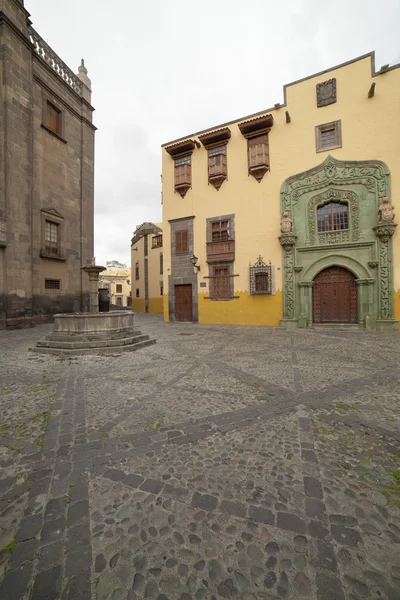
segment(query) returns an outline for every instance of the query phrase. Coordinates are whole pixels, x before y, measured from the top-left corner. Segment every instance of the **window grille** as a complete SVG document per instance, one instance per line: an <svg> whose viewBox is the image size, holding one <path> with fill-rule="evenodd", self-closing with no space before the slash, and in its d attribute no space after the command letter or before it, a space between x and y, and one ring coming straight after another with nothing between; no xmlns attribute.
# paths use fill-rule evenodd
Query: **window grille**
<svg viewBox="0 0 400 600"><path fill-rule="evenodd" d="M50 290L60 290L61 288L61 281L56 279L45 279L45 289Z"/></svg>
<svg viewBox="0 0 400 600"><path fill-rule="evenodd" d="M249 265L250 294L251 295L272 295L272 268L271 263L267 265L263 260L260 255L254 265Z"/></svg>

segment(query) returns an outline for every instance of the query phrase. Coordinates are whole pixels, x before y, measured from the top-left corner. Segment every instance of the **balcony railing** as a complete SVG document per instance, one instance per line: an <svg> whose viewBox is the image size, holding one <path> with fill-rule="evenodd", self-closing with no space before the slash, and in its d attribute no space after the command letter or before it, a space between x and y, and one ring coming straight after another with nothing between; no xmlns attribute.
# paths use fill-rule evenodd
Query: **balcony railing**
<svg viewBox="0 0 400 600"><path fill-rule="evenodd" d="M233 261L235 257L235 240L224 240L222 241L217 241L207 242L207 258L208 262L225 260L229 261Z"/></svg>

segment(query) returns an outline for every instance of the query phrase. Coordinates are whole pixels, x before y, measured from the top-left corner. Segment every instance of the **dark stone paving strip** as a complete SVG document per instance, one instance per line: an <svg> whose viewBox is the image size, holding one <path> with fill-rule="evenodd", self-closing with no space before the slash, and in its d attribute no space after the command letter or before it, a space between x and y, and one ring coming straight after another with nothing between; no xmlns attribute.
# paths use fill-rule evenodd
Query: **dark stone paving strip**
<svg viewBox="0 0 400 600"><path fill-rule="evenodd" d="M316 578L316 588L318 600L326 600L330 598L337 600L346 600L338 572L334 545L327 526L327 512L324 500L324 495L318 463L315 452L314 444L309 419L305 417L299 417L300 442L302 451L303 477L304 489L306 497L306 514L308 518L307 532L312 538L310 543L311 549L311 561L317 571ZM330 529L336 540L334 529L333 524Z"/></svg>
<svg viewBox="0 0 400 600"><path fill-rule="evenodd" d="M301 371L298 365L298 361L297 352L292 349L291 356L292 362L293 376L295 391L298 392L303 392L303 384L302 380ZM293 349L295 345L295 340L292 334L290 337L290 345Z"/></svg>
<svg viewBox="0 0 400 600"><path fill-rule="evenodd" d="M31 485L27 506L16 537L16 545L11 556L11 571L5 576L0 589L0 597L4 600L26 599L33 600L55 599L70 600L76 599L87 600L91 598L90 581L91 553L88 492L89 459L79 451L80 444L86 443L86 425L83 381L74 367L66 380L59 383L43 443L43 460L32 464L33 471L29 478Z"/></svg>

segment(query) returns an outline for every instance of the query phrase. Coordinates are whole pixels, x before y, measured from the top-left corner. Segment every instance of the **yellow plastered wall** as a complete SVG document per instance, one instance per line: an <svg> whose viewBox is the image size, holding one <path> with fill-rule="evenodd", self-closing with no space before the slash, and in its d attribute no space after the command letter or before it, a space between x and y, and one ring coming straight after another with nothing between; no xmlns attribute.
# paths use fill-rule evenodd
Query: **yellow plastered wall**
<svg viewBox="0 0 400 600"><path fill-rule="evenodd" d="M207 153L203 146L194 149L192 156L192 187L183 198L174 191L174 161L164 149L162 153L163 169L164 290L168 291L168 276L170 272L170 219L194 215L194 252L199 259L198 286L202 280L207 282L207 288L199 288L199 322L278 325L283 313L282 272L282 250L278 240L280 233L280 188L285 179L322 163L329 154L340 160L383 160L391 172L392 202L400 217L400 68L391 70L376 77L371 76L371 57L368 56L341 67L286 87L287 107L265 111L273 115L274 124L269 134L270 170L260 183L248 175L247 144L237 125L244 117L228 125L232 134L227 146L228 178L217 192L208 182ZM206 298L208 288L206 254L206 218L235 214L235 242L234 283L236 299L227 301L212 301ZM248 267L260 256L275 267L276 295L268 297L249 296ZM342 137L342 148L317 153L315 143L315 126L341 119ZM317 109L316 84L336 77L337 85L337 103ZM400 319L400 226L393 239L394 266L395 318ZM377 83L373 99L366 97L372 82ZM168 301L164 299L164 318L168 321ZM286 123L285 110L290 113L291 123ZM198 139L198 135L190 135L188 139Z"/></svg>
<svg viewBox="0 0 400 600"><path fill-rule="evenodd" d="M149 297L148 308L148 312L155 313L163 313L163 297L161 294L161 289L160 284L163 280L163 276L160 272L160 255L163 254L163 248L152 248L152 241L153 235L148 234L148 293ZM135 312L145 312L145 266L144 243L144 236L135 243L131 249L132 287L132 307ZM135 268L137 260L139 263L139 279L135 280ZM136 290L139 290L139 297L136 296Z"/></svg>
<svg viewBox="0 0 400 600"><path fill-rule="evenodd" d="M149 300L149 312L156 313L163 313L163 297L161 293L161 288L160 284L163 280L163 274L160 274L160 255L163 255L163 248L152 248L152 236L149 236L148 267L148 278Z"/></svg>
<svg viewBox="0 0 400 600"><path fill-rule="evenodd" d="M132 308L134 312L145 312L145 290L144 267L144 238L140 238L131 248L131 269L132 277L131 281L132 295ZM139 280L136 279L136 263L139 262ZM137 298L137 290L139 290L139 295ZM137 247L137 251L133 249Z"/></svg>

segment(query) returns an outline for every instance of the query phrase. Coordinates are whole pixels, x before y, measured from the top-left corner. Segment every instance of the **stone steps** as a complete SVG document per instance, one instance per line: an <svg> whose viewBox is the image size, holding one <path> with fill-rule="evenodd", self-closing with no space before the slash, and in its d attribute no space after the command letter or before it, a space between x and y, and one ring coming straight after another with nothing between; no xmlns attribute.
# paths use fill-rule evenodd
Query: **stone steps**
<svg viewBox="0 0 400 600"><path fill-rule="evenodd" d="M128 345L137 343L141 341L146 341L150 337L141 333L133 336L125 337L117 339L103 339L81 340L76 340L71 336L68 341L64 340L60 341L52 339L46 339L37 342L37 347L46 348L73 349L98 348L120 346Z"/></svg>
<svg viewBox="0 0 400 600"><path fill-rule="evenodd" d="M110 333L106 332L101 332L94 334L58 334L52 333L47 335L42 342L46 340L56 342L81 341L88 342L100 340L102 339L107 340L118 340L123 339L129 337L134 337L142 335L141 330L133 330L128 328L120 331Z"/></svg>
<svg viewBox="0 0 400 600"><path fill-rule="evenodd" d="M123 352L132 352L146 347L155 344L157 340L151 339L147 336L141 336L148 339L128 344L115 346L109 346L99 347L97 344L95 347L77 348L69 349L57 347L51 347L37 346L29 349L33 352L37 352L43 354L48 354L66 356L100 355L115 354Z"/></svg>

